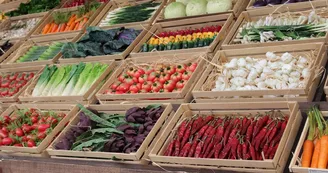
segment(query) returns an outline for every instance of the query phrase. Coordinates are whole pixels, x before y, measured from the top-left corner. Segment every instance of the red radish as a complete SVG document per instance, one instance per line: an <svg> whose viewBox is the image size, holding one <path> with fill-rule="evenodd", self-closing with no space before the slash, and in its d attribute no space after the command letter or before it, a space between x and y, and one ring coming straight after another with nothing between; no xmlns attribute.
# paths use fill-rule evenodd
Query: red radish
<svg viewBox="0 0 328 173"><path fill-rule="evenodd" d="M36 145L34 141L35 140L28 140L27 142L27 146L30 147L35 147Z"/></svg>
<svg viewBox="0 0 328 173"><path fill-rule="evenodd" d="M6 137L8 138L3 138L2 141L2 145L3 145L7 146L12 144L14 141L12 138Z"/></svg>
<svg viewBox="0 0 328 173"><path fill-rule="evenodd" d="M50 125L48 124L40 124L37 129L38 129L38 132L43 132L47 130L49 127L50 129Z"/></svg>

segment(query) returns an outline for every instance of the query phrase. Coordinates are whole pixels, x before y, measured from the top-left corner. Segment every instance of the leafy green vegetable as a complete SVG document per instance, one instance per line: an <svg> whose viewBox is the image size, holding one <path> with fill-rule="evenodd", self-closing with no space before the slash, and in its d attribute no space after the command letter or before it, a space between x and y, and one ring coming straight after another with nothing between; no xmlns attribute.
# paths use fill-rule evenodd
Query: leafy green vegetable
<svg viewBox="0 0 328 173"><path fill-rule="evenodd" d="M47 11L54 8L59 5L60 5L61 0L31 0L27 3L21 3L18 8L18 9L11 11L5 14L7 16L11 17L18 16L22 15L29 14L37 13Z"/></svg>
<svg viewBox="0 0 328 173"><path fill-rule="evenodd" d="M88 116L89 116L91 120L96 122L100 124L102 124L106 126L115 128L116 126L114 124L110 123L97 115L92 112L84 107L83 105L79 104L78 105L78 106L81 110L82 111Z"/></svg>
<svg viewBox="0 0 328 173"><path fill-rule="evenodd" d="M47 65L44 70L40 76L40 78L39 78L37 83L32 93L32 96L37 96L41 95L41 94L43 90L46 86L48 82L52 76L55 71L57 70L57 66L52 66L50 67Z"/></svg>
<svg viewBox="0 0 328 173"><path fill-rule="evenodd" d="M76 151L80 151L84 149L83 148L89 147L95 144L96 144L108 141L108 139L100 138L96 138L98 139L93 139L86 142L84 142L77 146L72 149L72 150Z"/></svg>
<svg viewBox="0 0 328 173"><path fill-rule="evenodd" d="M113 128L97 128L99 129L95 129L91 130L92 134L99 133L106 133L104 134L110 133L125 134L121 131L117 130Z"/></svg>

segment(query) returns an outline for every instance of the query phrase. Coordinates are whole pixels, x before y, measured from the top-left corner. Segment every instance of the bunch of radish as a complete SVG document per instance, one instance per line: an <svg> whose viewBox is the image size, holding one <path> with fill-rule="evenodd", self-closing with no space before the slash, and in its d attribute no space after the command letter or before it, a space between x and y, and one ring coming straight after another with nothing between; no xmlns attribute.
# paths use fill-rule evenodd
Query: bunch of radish
<svg viewBox="0 0 328 173"><path fill-rule="evenodd" d="M181 91L195 70L198 64L196 62L194 63L185 64L171 65L159 64L140 67L130 67L120 75L116 81L112 84L110 86L108 90L106 90L104 94L117 94L150 93L175 92Z"/></svg>
<svg viewBox="0 0 328 173"><path fill-rule="evenodd" d="M190 118L186 118L178 125L174 136L166 148L164 155L169 156L204 158L227 159L258 160L273 159L285 129L289 118L279 111L272 111L264 114L250 115L248 117L244 116L228 115L220 117L196 115Z"/></svg>
<svg viewBox="0 0 328 173"><path fill-rule="evenodd" d="M14 95L26 85L28 81L32 79L34 77L34 73L32 72L24 73L26 72L20 72L22 73L17 72L17 73L6 74L4 75L0 75L0 97L10 97Z"/></svg>

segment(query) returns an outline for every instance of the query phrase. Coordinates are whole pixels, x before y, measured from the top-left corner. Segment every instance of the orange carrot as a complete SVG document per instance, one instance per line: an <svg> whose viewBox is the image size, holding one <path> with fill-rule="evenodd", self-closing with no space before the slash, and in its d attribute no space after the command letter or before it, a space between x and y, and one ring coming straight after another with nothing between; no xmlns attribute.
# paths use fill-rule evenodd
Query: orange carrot
<svg viewBox="0 0 328 173"><path fill-rule="evenodd" d="M69 28L68 31L70 31L74 30L76 23L73 22L70 26L69 24Z"/></svg>
<svg viewBox="0 0 328 173"><path fill-rule="evenodd" d="M80 25L80 24L81 23L77 22L73 30L75 31L78 30L78 29Z"/></svg>
<svg viewBox="0 0 328 173"><path fill-rule="evenodd" d="M52 22L48 31L47 34L52 32L52 30L55 24L56 23Z"/></svg>
<svg viewBox="0 0 328 173"><path fill-rule="evenodd" d="M68 22L67 23L68 26L72 25L73 21L76 19L76 15L74 13L70 18Z"/></svg>
<svg viewBox="0 0 328 173"><path fill-rule="evenodd" d="M322 136L320 140L321 142L320 147L320 151L318 164L318 168L321 169L326 169L328 161L328 135L323 135L325 136Z"/></svg>
<svg viewBox="0 0 328 173"><path fill-rule="evenodd" d="M63 23L61 27L59 32L64 32L67 26L66 23Z"/></svg>
<svg viewBox="0 0 328 173"><path fill-rule="evenodd" d="M303 152L302 156L301 165L303 167L310 167L311 165L311 160L314 155L312 157L314 147L314 143L313 143L315 131L315 120L313 116L312 111L310 111L308 112L309 126L309 130L307 140L304 142L303 147Z"/></svg>
<svg viewBox="0 0 328 173"><path fill-rule="evenodd" d="M53 27L52 28L51 33L55 33L57 30L59 26L58 24L54 23Z"/></svg>
<svg viewBox="0 0 328 173"><path fill-rule="evenodd" d="M316 142L312 157L311 166L311 168L317 168L318 166L319 157L321 144L321 140L319 138Z"/></svg>
<svg viewBox="0 0 328 173"><path fill-rule="evenodd" d="M47 24L46 24L42 31L42 34L46 34L50 28L51 24L49 23Z"/></svg>
<svg viewBox="0 0 328 173"><path fill-rule="evenodd" d="M81 30L87 22L88 20L89 19L85 17L83 21L79 24L78 30Z"/></svg>

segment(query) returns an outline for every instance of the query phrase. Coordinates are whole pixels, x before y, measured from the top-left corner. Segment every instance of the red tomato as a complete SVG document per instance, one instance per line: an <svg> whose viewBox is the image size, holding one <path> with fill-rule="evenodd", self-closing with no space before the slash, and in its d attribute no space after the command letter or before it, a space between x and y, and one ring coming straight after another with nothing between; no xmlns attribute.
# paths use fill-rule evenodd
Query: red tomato
<svg viewBox="0 0 328 173"><path fill-rule="evenodd" d="M155 92L159 92L160 90L161 88L162 90L163 86L160 82L154 82L151 87L151 91Z"/></svg>
<svg viewBox="0 0 328 173"><path fill-rule="evenodd" d="M182 89L186 83L186 81L182 80L180 81L176 84L176 86L177 88Z"/></svg>
<svg viewBox="0 0 328 173"><path fill-rule="evenodd" d="M11 80L12 81L17 79L18 73L12 73L10 77L9 76L9 80Z"/></svg>
<svg viewBox="0 0 328 173"><path fill-rule="evenodd" d="M186 66L182 64L178 65L177 64L176 71L177 72L182 73L186 71Z"/></svg>
<svg viewBox="0 0 328 173"><path fill-rule="evenodd" d="M175 73L176 69L174 66L168 66L167 68L166 66L165 73L171 75Z"/></svg>
<svg viewBox="0 0 328 173"><path fill-rule="evenodd" d="M137 70L135 70L133 74L133 78L134 77L138 79L142 74L144 74L144 72L142 73L141 71Z"/></svg>
<svg viewBox="0 0 328 173"><path fill-rule="evenodd" d="M39 124L38 128L38 132L43 132L47 130L49 127L50 129L50 125L48 124Z"/></svg>
<svg viewBox="0 0 328 173"><path fill-rule="evenodd" d="M134 93L138 93L139 89L138 89L137 85L131 85L129 89L130 92Z"/></svg>
<svg viewBox="0 0 328 173"><path fill-rule="evenodd" d="M8 95L11 96L15 95L18 91L18 88L13 87L9 89Z"/></svg>
<svg viewBox="0 0 328 173"><path fill-rule="evenodd" d="M126 74L123 74L119 76L118 79L120 82L124 82L125 78L126 79L130 77Z"/></svg>
<svg viewBox="0 0 328 173"><path fill-rule="evenodd" d="M20 128L16 128L15 130L15 134L20 137L24 136L24 133L22 129Z"/></svg>
<svg viewBox="0 0 328 173"><path fill-rule="evenodd" d="M171 80L173 80L175 82L177 82L181 80L182 78L182 74L178 72L175 72L172 76L171 74L171 78L170 76Z"/></svg>
<svg viewBox="0 0 328 173"><path fill-rule="evenodd" d="M5 138L8 137L8 132L5 131L1 129L0 132L0 136L1 138Z"/></svg>
<svg viewBox="0 0 328 173"><path fill-rule="evenodd" d="M137 83L135 84L140 91L142 88L142 84L141 83Z"/></svg>
<svg viewBox="0 0 328 173"><path fill-rule="evenodd" d="M151 72L148 77L147 79L148 81L152 81L152 83L155 79L155 78L159 76L158 73L154 72Z"/></svg>
<svg viewBox="0 0 328 173"><path fill-rule="evenodd" d="M27 146L30 147L35 147L36 145L34 141L35 140L28 140L27 142Z"/></svg>
<svg viewBox="0 0 328 173"><path fill-rule="evenodd" d="M12 138L6 137L8 138L4 138L2 141L2 145L8 146L12 144L14 141Z"/></svg>
<svg viewBox="0 0 328 173"><path fill-rule="evenodd" d="M118 89L116 88L122 83L119 81L115 81L110 87L110 89L114 90Z"/></svg>
<svg viewBox="0 0 328 173"><path fill-rule="evenodd" d="M140 92L138 93L147 93L150 92L144 89L142 89L138 91Z"/></svg>
<svg viewBox="0 0 328 173"><path fill-rule="evenodd" d="M165 82L163 88L170 92L175 88L176 83L172 80L169 80Z"/></svg>
<svg viewBox="0 0 328 173"><path fill-rule="evenodd" d="M161 93L168 92L172 92L167 89L160 89L159 93L160 92Z"/></svg>
<svg viewBox="0 0 328 173"><path fill-rule="evenodd" d="M135 71L136 70L132 67L130 67L126 73L130 76L133 76Z"/></svg>
<svg viewBox="0 0 328 173"><path fill-rule="evenodd" d="M163 84L170 79L170 75L166 74L161 74L159 78L159 82L161 82Z"/></svg>
<svg viewBox="0 0 328 173"><path fill-rule="evenodd" d="M182 79L185 80L189 80L189 79L191 76L191 72L189 71L185 71L182 75Z"/></svg>
<svg viewBox="0 0 328 173"><path fill-rule="evenodd" d="M19 147L23 147L23 144L19 143L17 143L12 146Z"/></svg>
<svg viewBox="0 0 328 173"><path fill-rule="evenodd" d="M15 87L17 82L18 81L11 81L9 85L9 88Z"/></svg>
<svg viewBox="0 0 328 173"><path fill-rule="evenodd" d="M182 90L181 88L176 88L171 92L178 92Z"/></svg>
<svg viewBox="0 0 328 173"><path fill-rule="evenodd" d="M9 92L9 89L8 88L4 88L1 92L2 97L3 96L7 96Z"/></svg>
<svg viewBox="0 0 328 173"><path fill-rule="evenodd" d="M26 75L26 73L19 73L16 80L19 81L24 80L24 78Z"/></svg>
<svg viewBox="0 0 328 173"><path fill-rule="evenodd" d="M149 66L147 66L147 67L143 69L145 73L145 74L149 75L150 73L156 71L154 69Z"/></svg>
<svg viewBox="0 0 328 173"><path fill-rule="evenodd" d="M198 64L196 63L191 63L193 64L189 64L189 67L188 65L187 70L192 71L190 72L194 72L197 67Z"/></svg>
<svg viewBox="0 0 328 173"><path fill-rule="evenodd" d="M144 82L142 85L142 89L146 90L148 93L150 91L152 86L152 82L148 81Z"/></svg>
<svg viewBox="0 0 328 173"><path fill-rule="evenodd" d="M142 84L147 81L148 75L146 74L141 75L138 79L138 82Z"/></svg>
<svg viewBox="0 0 328 173"><path fill-rule="evenodd" d="M116 91L115 94L124 94L124 92L120 91Z"/></svg>
<svg viewBox="0 0 328 173"><path fill-rule="evenodd" d="M132 78L127 78L124 80L124 84L125 83L129 85L135 84L134 83L134 82Z"/></svg>
<svg viewBox="0 0 328 173"><path fill-rule="evenodd" d="M132 77L132 79L134 83L138 83L138 78L136 77Z"/></svg>
<svg viewBox="0 0 328 173"><path fill-rule="evenodd" d="M124 83L120 84L117 88L117 91L122 91L120 92L126 93L129 89L130 85L126 83Z"/></svg>

